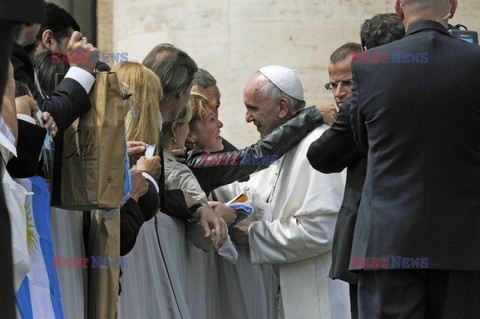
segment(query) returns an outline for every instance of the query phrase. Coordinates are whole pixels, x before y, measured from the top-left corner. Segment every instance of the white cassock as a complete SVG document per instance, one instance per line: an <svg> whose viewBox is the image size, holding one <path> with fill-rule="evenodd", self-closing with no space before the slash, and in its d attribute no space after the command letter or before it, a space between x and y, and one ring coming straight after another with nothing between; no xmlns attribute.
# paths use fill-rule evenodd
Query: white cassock
<svg viewBox="0 0 480 319"><path fill-rule="evenodd" d="M267 264L277 264L279 271L281 291L285 318L325 319L350 318L350 304L347 284L338 280L334 281L327 277L331 264L332 239L338 212L342 202L345 183L345 173L323 174L312 168L306 156L308 148L329 126L323 125L306 136L300 143L281 158L278 163L255 175L246 185L248 194L258 193L265 202L269 203L272 214L272 219L253 222L249 229L249 242L252 263Z"/></svg>

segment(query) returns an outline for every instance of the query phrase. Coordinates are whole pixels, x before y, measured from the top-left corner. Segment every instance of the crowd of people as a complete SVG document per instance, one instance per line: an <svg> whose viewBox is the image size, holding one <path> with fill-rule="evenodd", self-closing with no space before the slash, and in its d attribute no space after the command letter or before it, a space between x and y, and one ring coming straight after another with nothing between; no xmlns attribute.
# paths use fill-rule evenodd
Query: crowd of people
<svg viewBox="0 0 480 319"><path fill-rule="evenodd" d="M263 295L271 295L272 318L472 318L479 314L480 259L477 255L480 200L480 170L479 95L480 47L452 38L446 29L457 8L457 0L395 0L395 13L378 14L361 24L359 43L347 42L331 54L328 69L329 81L324 88L332 92L335 103L306 107L303 86L295 71L282 65L269 65L253 71L243 90L246 122L254 124L260 134L259 142L240 150L220 136L223 123L219 117L221 95L215 78L178 47L165 42L154 47L141 63L125 61L111 67L94 59L97 49L83 36L74 17L56 4L34 0L25 0L1 5L0 18L4 48L0 54L2 103L0 121L1 178L3 187L10 187L22 179L38 176L50 182L54 173L44 145L49 138L57 148L62 146L63 133L94 106L89 96L95 84L95 72L116 72L122 92L128 92L129 110L125 118L125 141L127 146L129 191L120 211L120 256L140 256L149 264L145 241L146 223L154 221L160 253L164 259L157 228L161 213L186 226L186 233L201 230L203 239L191 241L206 253L222 255L233 263L243 249L249 264L270 267L261 274L274 284L264 286ZM1 279L4 284L0 296L4 318L15 317L15 296L20 285L18 265L12 265L12 243L19 234L10 230L9 217L19 209L6 203L0 188ZM71 225L70 241L88 245L90 212L75 212L83 222ZM59 212L50 211L55 254L60 255L61 230L56 228ZM390 63L390 58L399 52L427 57L426 64L409 61ZM16 89L23 85L32 93L16 97ZM55 60L59 53L68 57L81 55L84 59ZM231 204L240 195L244 206ZM154 145L155 153L149 157L145 152ZM115 295L128 293L128 284ZM452 118L457 119L458 127L451 127ZM63 313L73 310L64 305Z"/></svg>

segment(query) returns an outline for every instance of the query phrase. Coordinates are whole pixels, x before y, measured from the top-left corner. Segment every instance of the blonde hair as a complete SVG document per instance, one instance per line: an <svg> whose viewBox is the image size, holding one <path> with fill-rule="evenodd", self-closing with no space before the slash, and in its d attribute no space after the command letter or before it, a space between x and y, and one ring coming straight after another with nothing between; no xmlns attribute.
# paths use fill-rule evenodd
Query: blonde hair
<svg viewBox="0 0 480 319"><path fill-rule="evenodd" d="M125 62L117 65L114 70L117 74L120 82L124 90L132 94L130 98L135 114L135 118L132 118L132 112L128 112L125 118L127 141L141 141L150 144L158 144L159 136L159 102L163 95L163 92L158 78L153 71L139 63L135 62Z"/></svg>
<svg viewBox="0 0 480 319"><path fill-rule="evenodd" d="M205 96L195 92L191 92L190 97L190 101L192 110L192 114L191 118L189 122L189 126L190 132L194 131L196 128L198 120L204 120L207 115L207 108L211 108L208 103L208 101ZM191 142L187 141L186 140L185 145L189 148L194 149L198 146Z"/></svg>
<svg viewBox="0 0 480 319"><path fill-rule="evenodd" d="M201 95L202 94L192 92L190 96L192 107L192 117L189 123L190 130L194 130L196 128L196 124L199 119L203 120L206 118L207 114L207 108L211 108L208 103L208 101L205 96Z"/></svg>

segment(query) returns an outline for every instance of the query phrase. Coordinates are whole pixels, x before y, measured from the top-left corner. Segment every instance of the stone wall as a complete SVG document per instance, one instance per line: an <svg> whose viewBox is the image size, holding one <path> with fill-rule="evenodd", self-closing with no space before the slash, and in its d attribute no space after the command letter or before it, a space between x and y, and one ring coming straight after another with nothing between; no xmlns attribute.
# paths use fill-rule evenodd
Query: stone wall
<svg viewBox="0 0 480 319"><path fill-rule="evenodd" d="M225 123L221 134L240 148L249 145L259 139L254 125L245 123L245 108L243 104L243 88L250 75L260 67L270 64L281 64L297 70L304 86L307 104L334 102L330 93L322 87L328 81L327 66L330 53L343 43L352 41L359 42L359 29L362 22L378 13L393 12L393 0L339 0L335 1L317 0L177 0L173 1L157 0L97 0L99 48L104 51L128 52L129 60L141 61L154 45L164 42L171 43L183 49L193 57L199 66L208 70L216 77L222 96L220 119ZM465 0L460 2L453 24L460 23L480 32L480 2L476 0Z"/></svg>

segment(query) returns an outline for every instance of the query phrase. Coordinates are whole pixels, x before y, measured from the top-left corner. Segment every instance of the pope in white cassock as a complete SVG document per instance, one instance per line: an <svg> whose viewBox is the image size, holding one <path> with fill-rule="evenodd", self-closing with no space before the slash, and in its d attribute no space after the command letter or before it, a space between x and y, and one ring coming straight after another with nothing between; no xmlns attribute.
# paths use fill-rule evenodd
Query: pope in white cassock
<svg viewBox="0 0 480 319"><path fill-rule="evenodd" d="M331 260L332 239L338 212L342 202L345 179L344 173L322 174L311 167L306 157L308 147L329 127L323 124L305 137L298 145L283 156L278 162L254 176L243 187L248 194L258 193L271 212L271 218L255 221L246 220L235 227L233 237L237 244L249 244L252 263L263 264L273 264L279 268L281 301L285 318L325 319L350 318L348 287L344 282L331 280L328 276ZM256 72L249 80L244 91L244 101L247 109L246 120L254 123L262 137L270 133L273 129L287 120L295 113L305 106L302 84L293 70L280 66L267 66Z"/></svg>

